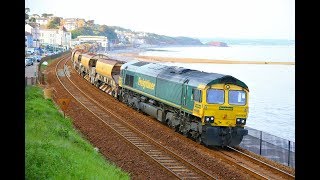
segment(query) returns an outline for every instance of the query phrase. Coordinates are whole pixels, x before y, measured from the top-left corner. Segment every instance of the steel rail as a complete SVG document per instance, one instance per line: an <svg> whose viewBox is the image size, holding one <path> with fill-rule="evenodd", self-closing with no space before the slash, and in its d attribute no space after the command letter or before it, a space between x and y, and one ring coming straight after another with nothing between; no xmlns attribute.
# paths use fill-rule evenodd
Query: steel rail
<svg viewBox="0 0 320 180"><path fill-rule="evenodd" d="M281 174L282 174L288 178L289 179L295 179L295 176L280 169L269 164L249 155L234 148L229 146L226 147L228 148L247 157L254 160L255 161L259 163L263 164L269 168L277 171Z"/></svg>
<svg viewBox="0 0 320 180"><path fill-rule="evenodd" d="M100 104L91 98L75 85L68 76L66 76L73 85L76 88L80 91L82 95L76 94L75 91L70 92L70 91L58 76L58 65L67 58L61 58L61 60L57 63L56 68L56 74L57 78L62 86L66 89L71 96L81 104L90 112L94 115L105 124L112 129L129 142L135 146L160 165L165 169L175 176L180 179L199 178L205 177L207 179L218 179L211 175L195 165L185 160L181 157L160 144L148 136L121 119L121 118L109 110L105 108ZM130 128L127 128L121 124L116 120L112 120L109 115L104 112L106 111L114 117ZM84 98L83 95L85 95L88 99ZM94 104L90 103L90 101L96 103ZM146 141L142 138L149 139ZM64 68L66 63L68 61L65 61ZM154 147L158 147L158 149Z"/></svg>

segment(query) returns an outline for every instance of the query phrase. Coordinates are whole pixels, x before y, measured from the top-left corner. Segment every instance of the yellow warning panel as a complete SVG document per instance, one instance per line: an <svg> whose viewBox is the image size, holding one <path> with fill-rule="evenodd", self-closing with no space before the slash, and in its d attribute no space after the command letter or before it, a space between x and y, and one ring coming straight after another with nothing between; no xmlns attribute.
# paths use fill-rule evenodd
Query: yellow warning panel
<svg viewBox="0 0 320 180"><path fill-rule="evenodd" d="M71 100L70 98L60 98L59 100L58 98L58 103L62 110L66 110L67 109L69 104Z"/></svg>

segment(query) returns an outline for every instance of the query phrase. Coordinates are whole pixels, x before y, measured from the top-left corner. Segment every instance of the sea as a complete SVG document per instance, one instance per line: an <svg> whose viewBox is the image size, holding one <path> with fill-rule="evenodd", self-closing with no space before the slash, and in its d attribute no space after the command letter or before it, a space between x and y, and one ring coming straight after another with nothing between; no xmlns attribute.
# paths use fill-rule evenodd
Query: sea
<svg viewBox="0 0 320 180"><path fill-rule="evenodd" d="M281 138L295 142L295 65L253 64L219 64L197 63L164 63L164 64L184 67L201 71L219 73L234 76L247 84L250 92L249 99L249 113L246 126L252 128L256 129ZM163 47L154 47L138 53L141 55L168 57L193 58L220 60L258 61L271 62L295 62L295 40L271 40L215 39L217 41L227 42L228 47L202 46L185 46ZM209 41L211 39L202 39L202 42Z"/></svg>

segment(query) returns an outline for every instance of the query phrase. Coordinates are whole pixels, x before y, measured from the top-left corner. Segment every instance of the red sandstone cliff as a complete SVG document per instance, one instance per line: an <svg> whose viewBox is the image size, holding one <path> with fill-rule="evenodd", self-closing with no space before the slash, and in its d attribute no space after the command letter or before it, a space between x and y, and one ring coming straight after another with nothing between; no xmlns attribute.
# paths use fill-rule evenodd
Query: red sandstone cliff
<svg viewBox="0 0 320 180"><path fill-rule="evenodd" d="M228 45L226 43L222 42L214 41L212 41L205 44L212 46L224 47L228 47Z"/></svg>

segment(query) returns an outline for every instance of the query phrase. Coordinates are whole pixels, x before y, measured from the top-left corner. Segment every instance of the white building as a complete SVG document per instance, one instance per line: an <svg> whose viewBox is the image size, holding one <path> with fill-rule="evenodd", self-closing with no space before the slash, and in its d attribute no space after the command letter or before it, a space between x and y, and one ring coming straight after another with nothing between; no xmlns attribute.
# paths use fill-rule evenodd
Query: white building
<svg viewBox="0 0 320 180"><path fill-rule="evenodd" d="M62 20L62 25L69 31L76 29L78 27L77 24L77 19L75 18L66 18Z"/></svg>
<svg viewBox="0 0 320 180"><path fill-rule="evenodd" d="M33 39L32 47L37 48L41 47L40 46L40 38L39 40L40 34L40 25L37 23L29 23L25 25L25 32L27 32L31 34Z"/></svg>
<svg viewBox="0 0 320 180"><path fill-rule="evenodd" d="M82 43L97 43L101 45L101 47L107 48L108 44L108 38L105 36L78 36L77 38L79 43L81 44Z"/></svg>
<svg viewBox="0 0 320 180"><path fill-rule="evenodd" d="M87 42L106 42L108 41L107 37L103 36L77 36L77 38L80 43Z"/></svg>
<svg viewBox="0 0 320 180"><path fill-rule="evenodd" d="M71 31L77 28L76 24L72 23L66 23L65 26L68 31Z"/></svg>
<svg viewBox="0 0 320 180"><path fill-rule="evenodd" d="M25 32L25 47L27 48L31 48L32 46L33 41L33 37L32 37L31 33L30 33L26 31Z"/></svg>
<svg viewBox="0 0 320 180"><path fill-rule="evenodd" d="M58 29L40 29L40 42L43 44L51 44L49 45L64 47L65 49L69 49L70 47L71 36L71 32L69 32L62 26Z"/></svg>
<svg viewBox="0 0 320 180"><path fill-rule="evenodd" d="M70 42L72 48L76 45L84 43L97 43L102 47L106 49L108 46L108 38L105 36L77 36L77 38L76 38Z"/></svg>
<svg viewBox="0 0 320 180"><path fill-rule="evenodd" d="M85 25L85 21L84 19L74 18L64 18L66 19L61 19L61 20L60 24L64 26L68 31L72 31L73 30L84 26Z"/></svg>
<svg viewBox="0 0 320 180"><path fill-rule="evenodd" d="M49 21L49 18L37 18L36 21L36 23L39 23L41 25L47 25Z"/></svg>

